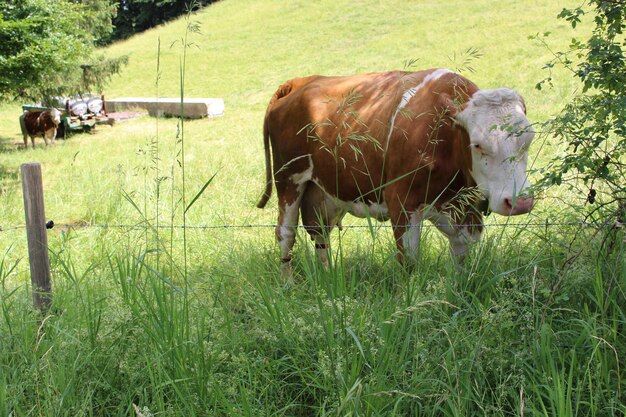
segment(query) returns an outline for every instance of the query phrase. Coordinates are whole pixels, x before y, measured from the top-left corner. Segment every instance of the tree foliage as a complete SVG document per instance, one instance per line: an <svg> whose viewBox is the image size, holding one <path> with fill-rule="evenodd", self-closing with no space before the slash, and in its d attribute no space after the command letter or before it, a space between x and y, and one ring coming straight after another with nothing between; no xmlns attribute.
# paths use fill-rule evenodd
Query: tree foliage
<svg viewBox="0 0 626 417"><path fill-rule="evenodd" d="M556 53L553 60L545 66L549 69L558 66L568 68L574 76L582 82L583 89L562 111L556 118L549 123L549 127L558 141L566 144L566 154L555 157L546 169L542 170L544 174L543 184L565 184L575 187L583 187L581 194L590 205L592 214L599 213L607 214L607 207L614 215L616 209L618 221L624 222L626 206L626 59L624 52L626 41L624 34L626 14L626 0L587 0L583 5L572 9L564 9L558 17L567 20L574 28L588 15L593 16L593 29L587 41L573 40L570 51ZM536 86L540 89L552 79L548 77Z"/></svg>
<svg viewBox="0 0 626 417"><path fill-rule="evenodd" d="M16 2L0 4L0 96L5 99L17 96L29 97L42 88L47 93L52 93L59 80L61 73L70 78L79 77L78 68L71 64L86 59L91 51L88 34L80 27L81 15L65 0L52 1L42 0L17 0Z"/></svg>
<svg viewBox="0 0 626 417"><path fill-rule="evenodd" d="M113 20L117 17L118 0L69 0L80 10L82 17L81 25L87 32L91 34L91 39L94 44L98 46L105 45L112 39L114 32Z"/></svg>
<svg viewBox="0 0 626 417"><path fill-rule="evenodd" d="M110 0L16 0L11 2L0 2L0 102L19 98L39 101L47 97L76 93L92 87L98 87L97 83L93 83L94 77L100 84L115 71L118 71L125 61L125 57L105 61L101 57L93 58L94 47L98 40L110 35L112 28L111 21L114 9ZM90 68L88 75L85 68Z"/></svg>

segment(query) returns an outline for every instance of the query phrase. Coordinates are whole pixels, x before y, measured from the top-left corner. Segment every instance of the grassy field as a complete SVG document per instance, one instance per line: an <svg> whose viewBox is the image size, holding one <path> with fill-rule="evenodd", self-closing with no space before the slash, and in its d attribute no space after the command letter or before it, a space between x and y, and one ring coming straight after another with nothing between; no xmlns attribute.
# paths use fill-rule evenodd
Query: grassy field
<svg viewBox="0 0 626 417"><path fill-rule="evenodd" d="M276 88L288 78L311 74L351 74L392 69L446 67L460 71L484 88L513 87L525 97L529 118L539 126L562 108L578 87L567 72L554 71L554 88L538 91L533 86L548 75L542 68L552 53L528 36L551 31L547 41L552 50L564 50L575 33L555 17L562 7L577 3L544 0L504 1L281 1L223 0L191 16L159 27L103 50L108 56L130 55L130 64L105 92L107 96L223 97L227 107L223 118L188 121L145 117L97 129L97 133L76 135L49 148L21 149L18 122L19 104L0 106L0 416L307 416L311 415L482 416L622 416L626 414L626 270L623 241L610 247L605 232L565 224L582 218L574 207L581 197L559 188L543 194L534 212L510 221L492 214L483 241L474 248L463 271L453 267L444 239L426 226L418 267L409 273L394 261L395 249L390 227L348 217L344 224L354 227L333 235L332 267L326 272L315 262L312 245L302 232L295 248L296 282L284 283L279 274L279 254L272 227L222 227L275 224L276 201L263 211L254 207L263 189L264 169L261 128L265 107ZM32 311L19 165L30 160L42 163L47 217L58 225L48 233L54 296L51 312L43 317ZM540 133L530 151L534 167L541 167L562 147ZM210 178L214 180L183 216L185 209ZM200 33L187 31L189 22L199 23ZM179 75L184 62L184 86Z"/></svg>

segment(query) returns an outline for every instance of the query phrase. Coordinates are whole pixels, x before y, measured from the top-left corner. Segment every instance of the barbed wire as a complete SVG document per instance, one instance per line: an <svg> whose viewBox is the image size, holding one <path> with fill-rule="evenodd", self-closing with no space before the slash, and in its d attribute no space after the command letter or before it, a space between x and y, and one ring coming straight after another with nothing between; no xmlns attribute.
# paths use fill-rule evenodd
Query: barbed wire
<svg viewBox="0 0 626 417"><path fill-rule="evenodd" d="M48 229L57 228L70 229L86 229L90 228L107 229L132 229L197 230L236 229L251 229L274 228L282 225L274 224L242 224L236 225L232 224L214 225L173 225L119 224L97 223L52 223L48 222ZM523 223L525 222L513 223L508 222L502 223L469 223L465 224L445 223L425 223L420 226L424 228L457 227L483 227L487 228L502 227L533 228L568 227L617 227L621 228L625 226L618 222L611 222L597 223L585 221L551 222L548 218L544 221ZM371 225L356 225L322 226L329 229L337 227L343 230L348 229L378 229L393 228L394 225L379 223ZM0 226L0 232L4 232L14 230L25 229L26 225L13 225L15 226L4 227ZM283 227L291 227L297 229L319 229L320 226L297 225L295 226L282 226Z"/></svg>

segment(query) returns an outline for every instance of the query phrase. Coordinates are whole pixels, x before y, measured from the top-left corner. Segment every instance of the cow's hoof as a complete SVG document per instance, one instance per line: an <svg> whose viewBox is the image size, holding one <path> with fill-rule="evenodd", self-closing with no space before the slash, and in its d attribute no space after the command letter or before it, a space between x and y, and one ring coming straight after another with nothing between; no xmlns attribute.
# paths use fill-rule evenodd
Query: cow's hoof
<svg viewBox="0 0 626 417"><path fill-rule="evenodd" d="M282 263L280 271L282 280L282 282L287 285L290 285L294 283L294 276L293 269L290 262L286 263Z"/></svg>

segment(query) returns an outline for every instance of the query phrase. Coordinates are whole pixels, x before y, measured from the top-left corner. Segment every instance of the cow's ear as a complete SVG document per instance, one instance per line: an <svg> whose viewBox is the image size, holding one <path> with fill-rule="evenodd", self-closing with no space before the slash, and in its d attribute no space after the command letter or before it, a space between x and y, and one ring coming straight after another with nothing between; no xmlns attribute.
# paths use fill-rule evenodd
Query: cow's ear
<svg viewBox="0 0 626 417"><path fill-rule="evenodd" d="M443 93L440 97L440 101L444 112L448 116L457 124L464 126L463 118L461 116L462 111L463 111L467 104L463 103L451 96L447 94Z"/></svg>
<svg viewBox="0 0 626 417"><path fill-rule="evenodd" d="M523 97L519 94L518 95L518 96L520 100L521 106L523 110L523 112L525 115L527 111L525 101Z"/></svg>

